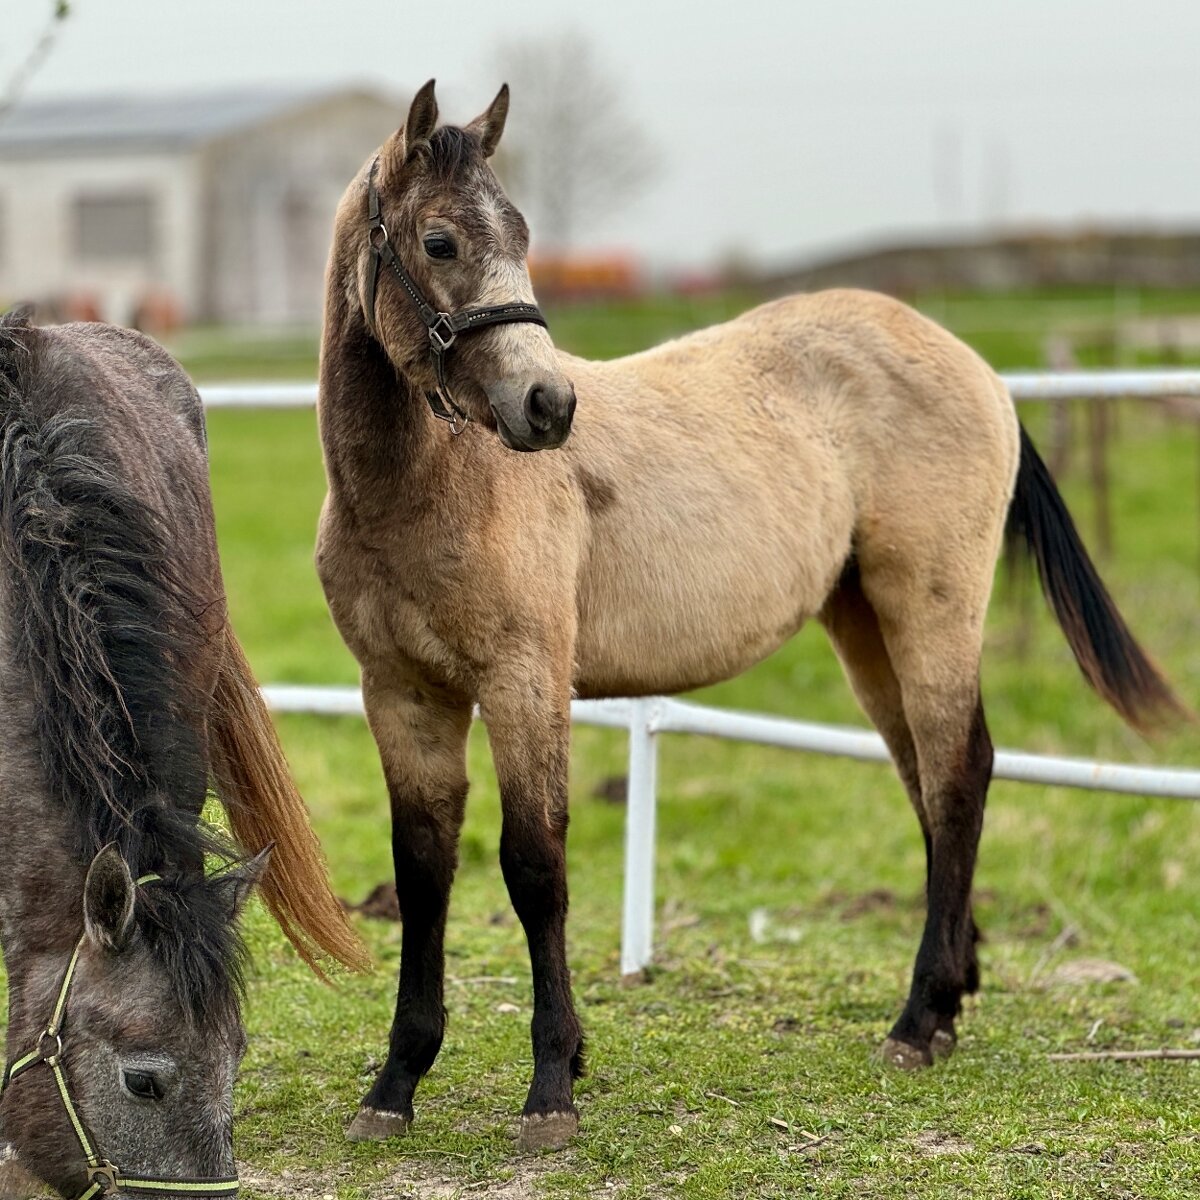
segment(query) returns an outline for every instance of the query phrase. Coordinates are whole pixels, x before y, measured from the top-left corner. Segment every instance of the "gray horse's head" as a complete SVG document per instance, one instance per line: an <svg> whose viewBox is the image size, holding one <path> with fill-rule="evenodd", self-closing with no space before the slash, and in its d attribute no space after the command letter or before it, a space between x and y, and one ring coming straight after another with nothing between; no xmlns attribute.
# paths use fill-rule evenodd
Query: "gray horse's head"
<svg viewBox="0 0 1200 1200"><path fill-rule="evenodd" d="M535 303L526 260L529 236L524 218L507 197L489 163L504 128L509 102L506 84L485 112L464 128L437 126L438 110L431 80L414 97L405 125L392 136L352 186L340 210L333 259L345 267L347 285L390 358L414 386L430 392L439 384L430 354L430 337L413 298L387 266L377 267L370 244L384 237L432 310L449 314L501 305ZM539 323L496 323L459 333L445 359L446 382L455 402L467 415L496 432L507 448L525 451L559 447L570 432L576 396L548 332ZM369 229L369 186L376 187L384 233Z"/></svg>
<svg viewBox="0 0 1200 1200"><path fill-rule="evenodd" d="M63 1011L60 1061L69 1095L95 1153L129 1179L217 1179L235 1176L232 1142L232 1085L246 1042L240 1014L241 943L234 923L265 866L268 852L214 877L135 883L115 846L97 854L86 876L81 917L84 930ZM86 1157L49 1064L37 1061L11 1079L0 1102L3 1134L23 1166L69 1198L81 1195L88 1186ZM56 1044L44 1035L62 991L71 950L30 954L10 966L9 1063L37 1048L52 1052Z"/></svg>

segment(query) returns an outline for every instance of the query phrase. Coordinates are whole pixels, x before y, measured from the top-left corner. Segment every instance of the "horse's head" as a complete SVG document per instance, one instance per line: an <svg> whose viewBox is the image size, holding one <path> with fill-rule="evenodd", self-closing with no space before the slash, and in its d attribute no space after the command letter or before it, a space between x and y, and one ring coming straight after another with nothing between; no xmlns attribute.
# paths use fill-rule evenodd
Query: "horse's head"
<svg viewBox="0 0 1200 1200"><path fill-rule="evenodd" d="M138 1195L137 1181L150 1181L154 1194L185 1194L171 1182L209 1180L215 1194L233 1193L236 1176L232 1146L232 1085L245 1044L239 1001L241 947L234 922L266 864L266 854L209 879L135 883L116 848L109 846L92 861L83 891L83 932L70 967L65 953L31 955L11 981L8 1047L12 1073L0 1104L5 1138L22 1164L67 1197L80 1196L111 1167ZM104 1165L89 1176L89 1154Z"/></svg>
<svg viewBox="0 0 1200 1200"><path fill-rule="evenodd" d="M538 450L560 446L570 431L576 397L535 304L527 266L528 230L523 218L506 196L488 162L500 138L508 110L507 84L483 114L464 128L437 125L438 112L431 80L414 97L405 125L391 137L355 180L339 208L332 269L342 271L340 283L397 369L430 398L430 405L457 425L469 417L494 430L511 450Z"/></svg>

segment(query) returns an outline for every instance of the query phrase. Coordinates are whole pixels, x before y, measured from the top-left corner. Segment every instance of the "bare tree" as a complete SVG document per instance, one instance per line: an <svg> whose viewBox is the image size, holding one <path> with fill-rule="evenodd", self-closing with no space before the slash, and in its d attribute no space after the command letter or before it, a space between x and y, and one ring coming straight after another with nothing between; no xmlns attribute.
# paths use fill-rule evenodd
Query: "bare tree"
<svg viewBox="0 0 1200 1200"><path fill-rule="evenodd" d="M507 43L498 54L499 67L513 91L513 108L498 164L518 203L526 209L537 241L561 252L581 231L617 204L632 199L652 178L655 163L652 146L639 123L628 114L620 87L603 65L592 44L579 31L565 30L548 36Z"/></svg>
<svg viewBox="0 0 1200 1200"><path fill-rule="evenodd" d="M18 101L33 76L47 58L55 43L62 24L70 14L70 0L53 0L50 19L30 51L11 76L0 95L0 121L3 121Z"/></svg>

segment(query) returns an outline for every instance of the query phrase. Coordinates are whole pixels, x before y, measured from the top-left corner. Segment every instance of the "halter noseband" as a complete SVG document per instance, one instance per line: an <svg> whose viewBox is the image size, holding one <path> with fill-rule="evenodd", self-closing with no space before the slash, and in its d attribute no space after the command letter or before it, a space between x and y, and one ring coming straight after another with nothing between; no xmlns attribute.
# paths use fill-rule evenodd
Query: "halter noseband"
<svg viewBox="0 0 1200 1200"><path fill-rule="evenodd" d="M86 1159L88 1185L76 1200L92 1200L96 1197L122 1195L146 1196L229 1197L237 1194L238 1177L205 1179L160 1179L126 1176L113 1163L101 1157L91 1140L72 1100L62 1062L62 1029L68 995L80 954L86 938L86 933L77 944L68 963L50 1021L40 1035L34 1050L13 1062L4 1080L5 1089L22 1072L43 1062L50 1067L67 1116ZM158 875L146 875L137 880L138 885L160 880Z"/></svg>
<svg viewBox="0 0 1200 1200"><path fill-rule="evenodd" d="M492 325L510 323L534 323L549 327L538 306L521 302L465 309L452 313L438 311L430 305L392 247L387 230L382 218L379 194L375 182L379 161L378 156L372 164L368 179L368 235L371 263L367 278L365 315L372 334L380 341L375 317L375 301L380 264L389 266L413 302L428 332L431 358L437 381L435 390L425 390L425 397L435 417L448 423L453 434L460 435L469 420L468 414L454 402L446 379L445 358L460 333Z"/></svg>

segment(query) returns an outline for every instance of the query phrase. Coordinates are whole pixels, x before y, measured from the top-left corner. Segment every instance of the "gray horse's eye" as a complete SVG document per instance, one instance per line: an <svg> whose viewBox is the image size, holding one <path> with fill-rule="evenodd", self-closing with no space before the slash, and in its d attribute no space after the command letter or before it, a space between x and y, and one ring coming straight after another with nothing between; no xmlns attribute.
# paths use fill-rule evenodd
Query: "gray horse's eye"
<svg viewBox="0 0 1200 1200"><path fill-rule="evenodd" d="M137 1099L153 1101L161 1100L163 1093L158 1081L149 1073L127 1070L122 1073L123 1084L128 1093Z"/></svg>
<svg viewBox="0 0 1200 1200"><path fill-rule="evenodd" d="M432 235L425 238L423 244L427 255L436 259L452 259L456 257L456 248L454 242L449 238L443 235Z"/></svg>

